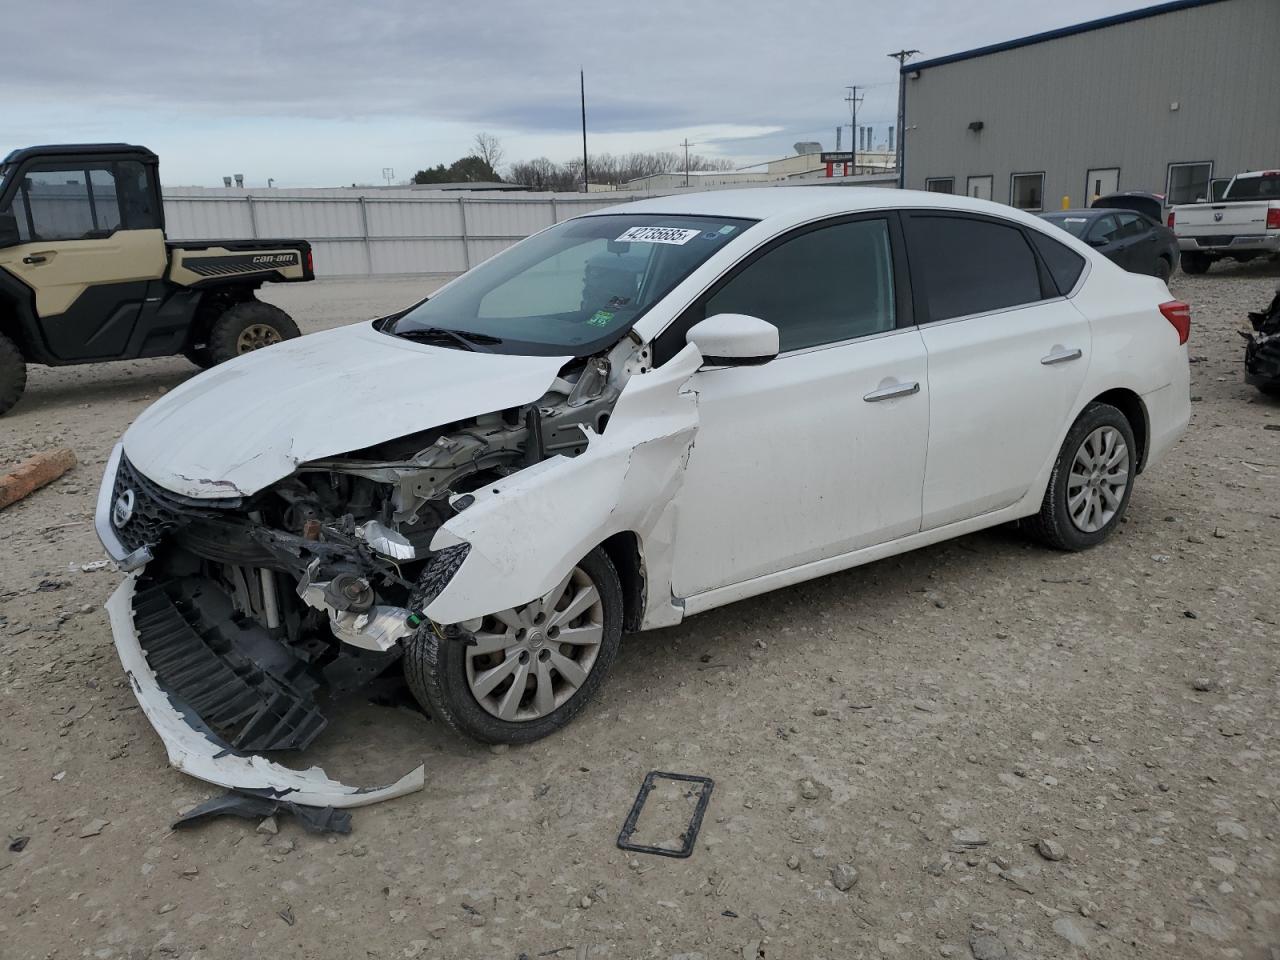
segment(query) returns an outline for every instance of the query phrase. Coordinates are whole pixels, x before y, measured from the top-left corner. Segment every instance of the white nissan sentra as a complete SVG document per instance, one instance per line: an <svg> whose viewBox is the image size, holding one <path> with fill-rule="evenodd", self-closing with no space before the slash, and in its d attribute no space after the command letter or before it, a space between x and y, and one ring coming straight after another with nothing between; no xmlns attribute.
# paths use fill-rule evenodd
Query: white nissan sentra
<svg viewBox="0 0 1280 960"><path fill-rule="evenodd" d="M1120 522L1138 476L1164 456L1189 422L1188 310L1159 279L1127 273L1056 227L1002 205L965 198L892 190L807 187L729 191L652 199L587 214L546 229L478 266L404 312L262 349L197 376L148 408L110 457L96 523L107 550L129 574L110 604L116 643L150 719L169 741L189 725L226 757L308 745L324 726L323 695L343 692L399 668L428 714L485 743L534 741L567 723L601 687L625 632L668 626L720 605L1012 520L1054 549L1079 550L1104 542ZM197 775L228 779L212 760Z"/></svg>

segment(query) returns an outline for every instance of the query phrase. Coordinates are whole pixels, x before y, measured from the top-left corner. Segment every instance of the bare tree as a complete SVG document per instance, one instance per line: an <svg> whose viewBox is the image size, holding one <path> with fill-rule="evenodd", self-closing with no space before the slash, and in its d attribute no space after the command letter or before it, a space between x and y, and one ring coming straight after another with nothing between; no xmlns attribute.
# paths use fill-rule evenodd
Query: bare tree
<svg viewBox="0 0 1280 960"><path fill-rule="evenodd" d="M636 152L622 155L604 154L590 156L591 179L593 183L620 185L635 179L660 173L682 172L684 168L684 155L671 152ZM581 190L582 161L578 157L558 164L543 156L536 159L511 164L508 175L512 182L523 184L534 190L565 192ZM733 170L735 165L728 159L689 155L689 170L695 171Z"/></svg>
<svg viewBox="0 0 1280 960"><path fill-rule="evenodd" d="M505 152L498 137L486 132L481 132L474 135L475 154L485 161L492 170L496 171L504 158Z"/></svg>

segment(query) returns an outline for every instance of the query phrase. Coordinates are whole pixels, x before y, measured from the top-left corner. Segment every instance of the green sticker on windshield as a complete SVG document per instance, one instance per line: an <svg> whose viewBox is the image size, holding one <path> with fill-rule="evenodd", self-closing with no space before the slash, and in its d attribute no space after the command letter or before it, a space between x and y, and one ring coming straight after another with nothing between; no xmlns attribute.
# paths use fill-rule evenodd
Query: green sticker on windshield
<svg viewBox="0 0 1280 960"><path fill-rule="evenodd" d="M608 311L600 310L591 316L586 322L590 325L603 327L610 324L614 318L614 313Z"/></svg>

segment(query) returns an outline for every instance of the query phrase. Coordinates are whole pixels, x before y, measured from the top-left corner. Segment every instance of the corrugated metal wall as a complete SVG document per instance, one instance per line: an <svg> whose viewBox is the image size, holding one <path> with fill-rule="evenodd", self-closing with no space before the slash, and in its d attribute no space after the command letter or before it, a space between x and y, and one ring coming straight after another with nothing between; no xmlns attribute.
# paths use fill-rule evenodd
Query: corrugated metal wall
<svg viewBox="0 0 1280 960"><path fill-rule="evenodd" d="M1214 178L1280 164L1280 54L1280 0L1225 0L921 70L917 79L905 74L907 140L905 144L906 187L923 190L928 178L955 178L955 193L965 193L969 177L993 176L992 199L1009 203L1012 174L1044 172L1044 208L1057 209L1065 195L1077 206L1087 205L1086 178L1089 169L1119 168L1119 189L1165 193L1169 164L1212 161ZM984 124L978 133L968 129L973 121Z"/></svg>
<svg viewBox="0 0 1280 960"><path fill-rule="evenodd" d="M248 191L232 189L167 188L164 193L167 236L172 240L299 238L312 241L317 276L333 277L410 274L458 274L531 234L580 213L633 200L628 194L484 195L419 191L301 190Z"/></svg>

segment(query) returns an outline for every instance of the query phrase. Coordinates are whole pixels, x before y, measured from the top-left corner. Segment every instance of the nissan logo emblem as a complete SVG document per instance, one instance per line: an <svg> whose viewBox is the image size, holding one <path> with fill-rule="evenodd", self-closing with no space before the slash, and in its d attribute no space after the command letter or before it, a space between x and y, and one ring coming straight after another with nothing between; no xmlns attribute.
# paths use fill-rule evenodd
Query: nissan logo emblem
<svg viewBox="0 0 1280 960"><path fill-rule="evenodd" d="M116 498L112 511L112 523L117 528L123 528L132 518L135 505L135 495L133 489L126 489Z"/></svg>

